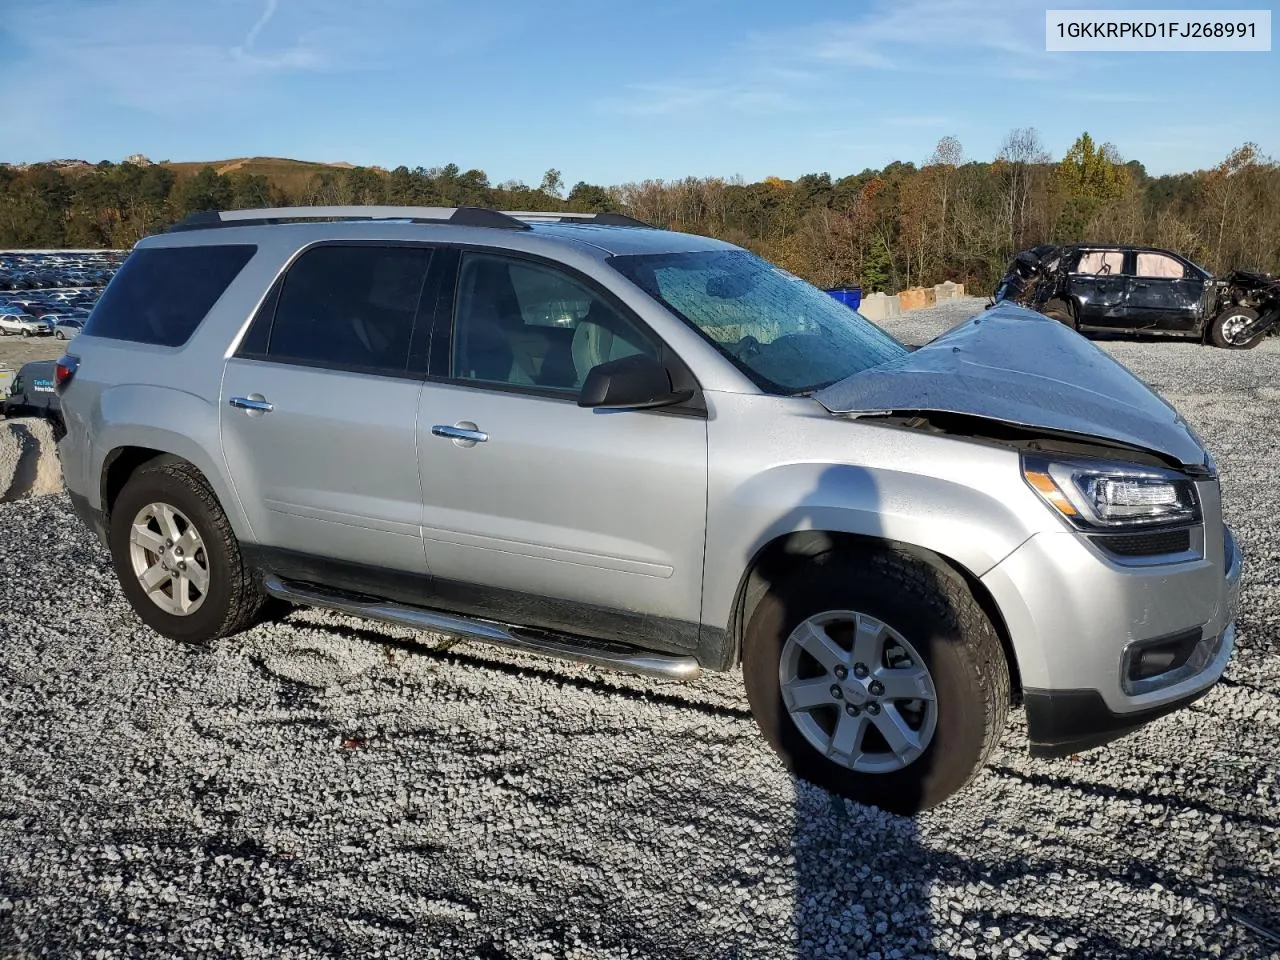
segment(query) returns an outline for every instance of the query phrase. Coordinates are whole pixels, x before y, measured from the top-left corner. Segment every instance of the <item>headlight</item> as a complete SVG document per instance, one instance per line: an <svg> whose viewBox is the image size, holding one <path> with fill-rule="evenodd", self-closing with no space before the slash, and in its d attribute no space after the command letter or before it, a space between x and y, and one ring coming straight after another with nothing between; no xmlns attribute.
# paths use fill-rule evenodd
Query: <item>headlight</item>
<svg viewBox="0 0 1280 960"><path fill-rule="evenodd" d="M1084 529L1102 529L1191 523L1200 520L1200 508L1193 480L1171 470L1141 465L1089 460L1055 460L1023 455L1022 469L1025 480L1045 501L1074 526Z"/></svg>

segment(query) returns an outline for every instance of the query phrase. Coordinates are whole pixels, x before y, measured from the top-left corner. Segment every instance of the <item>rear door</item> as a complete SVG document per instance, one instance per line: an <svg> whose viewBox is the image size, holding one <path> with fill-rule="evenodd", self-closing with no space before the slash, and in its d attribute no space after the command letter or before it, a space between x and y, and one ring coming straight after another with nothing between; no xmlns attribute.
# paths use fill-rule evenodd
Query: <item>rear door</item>
<svg viewBox="0 0 1280 960"><path fill-rule="evenodd" d="M1188 331L1195 328L1204 291L1204 278L1181 259L1161 251L1139 251L1131 253L1129 288L1125 309L1128 325L1134 328L1176 331Z"/></svg>
<svg viewBox="0 0 1280 960"><path fill-rule="evenodd" d="M1124 252L1117 248L1091 248L1080 251L1076 262L1069 272L1069 290L1078 303L1080 326L1111 328L1124 325L1123 307L1127 282L1124 272Z"/></svg>
<svg viewBox="0 0 1280 960"><path fill-rule="evenodd" d="M318 245L302 252L266 300L235 355L226 364L220 400L223 450L233 482L260 546L307 557L330 558L371 568L426 575L421 533L421 490L418 476L416 419L422 379L411 358L416 336L429 337L429 312L419 321L419 305L433 250L426 246L345 243Z"/></svg>
<svg viewBox="0 0 1280 960"><path fill-rule="evenodd" d="M695 410L601 410L578 407L576 398L588 370L600 363L641 352L668 359L663 346L626 307L591 281L557 264L480 252L462 252L455 307L439 311L431 352L431 376L422 393L418 427L427 556L439 605L501 620L666 649L687 650L696 643L700 613L707 484L707 425L704 412Z"/></svg>

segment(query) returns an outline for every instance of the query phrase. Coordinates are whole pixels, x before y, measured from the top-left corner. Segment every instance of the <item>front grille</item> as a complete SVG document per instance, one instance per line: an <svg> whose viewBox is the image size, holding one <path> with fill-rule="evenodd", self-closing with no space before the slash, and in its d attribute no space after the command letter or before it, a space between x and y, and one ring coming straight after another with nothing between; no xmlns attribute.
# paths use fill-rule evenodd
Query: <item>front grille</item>
<svg viewBox="0 0 1280 960"><path fill-rule="evenodd" d="M1191 547L1191 531L1187 528L1173 530L1155 531L1129 534L1098 536L1093 538L1095 543L1110 553L1121 556L1154 556L1187 552Z"/></svg>

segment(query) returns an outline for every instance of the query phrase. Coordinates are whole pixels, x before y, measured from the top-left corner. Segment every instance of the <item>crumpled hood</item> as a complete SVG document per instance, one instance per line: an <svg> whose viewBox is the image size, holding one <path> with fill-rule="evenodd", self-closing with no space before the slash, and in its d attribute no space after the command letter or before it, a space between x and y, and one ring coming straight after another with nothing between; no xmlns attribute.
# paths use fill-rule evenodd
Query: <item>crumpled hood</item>
<svg viewBox="0 0 1280 960"><path fill-rule="evenodd" d="M1206 453L1199 439L1175 409L1104 351L1057 321L1011 304L1000 304L898 359L860 372L818 392L814 397L833 414L932 412L965 414L1023 426L1103 438L1163 454L1191 467L1206 464Z"/></svg>

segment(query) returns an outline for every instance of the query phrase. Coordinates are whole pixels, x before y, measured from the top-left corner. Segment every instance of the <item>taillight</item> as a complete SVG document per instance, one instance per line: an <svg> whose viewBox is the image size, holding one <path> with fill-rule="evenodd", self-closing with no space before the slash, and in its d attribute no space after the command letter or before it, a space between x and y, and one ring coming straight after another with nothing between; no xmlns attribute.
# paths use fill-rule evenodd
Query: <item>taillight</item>
<svg viewBox="0 0 1280 960"><path fill-rule="evenodd" d="M64 388L71 380L78 369L79 361L77 357L70 355L65 355L56 362L55 369L55 387L59 389Z"/></svg>

